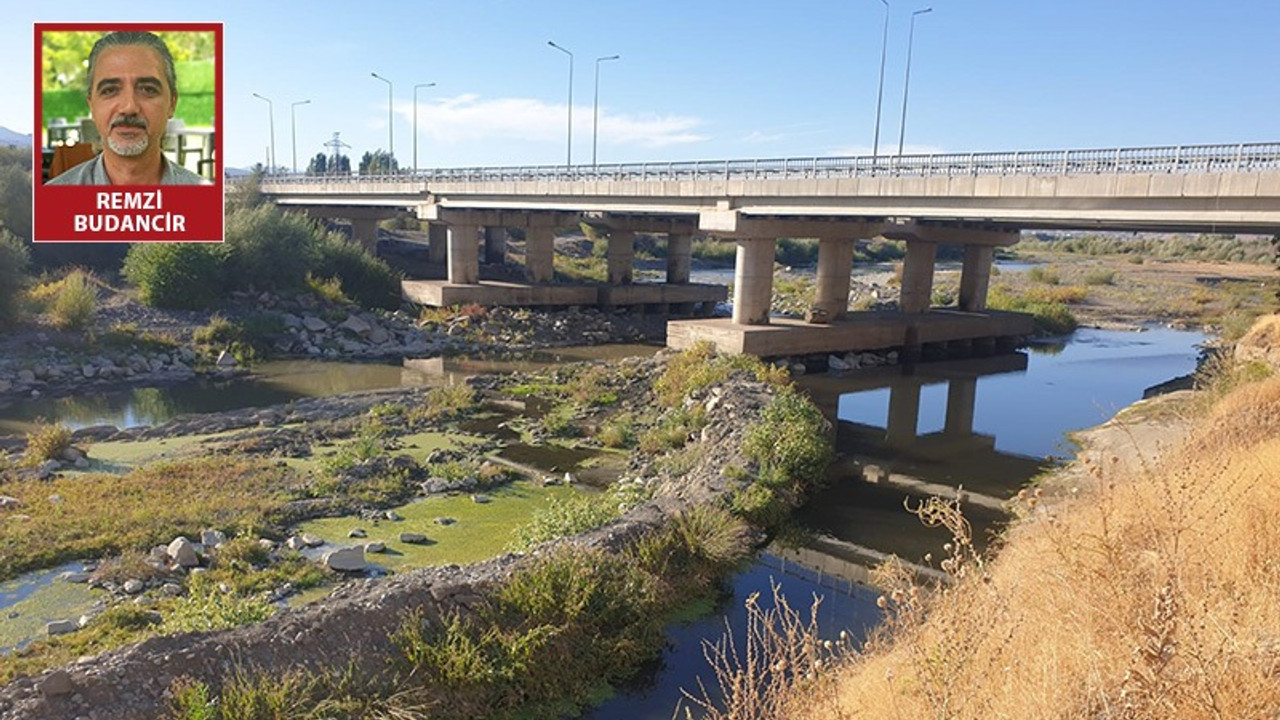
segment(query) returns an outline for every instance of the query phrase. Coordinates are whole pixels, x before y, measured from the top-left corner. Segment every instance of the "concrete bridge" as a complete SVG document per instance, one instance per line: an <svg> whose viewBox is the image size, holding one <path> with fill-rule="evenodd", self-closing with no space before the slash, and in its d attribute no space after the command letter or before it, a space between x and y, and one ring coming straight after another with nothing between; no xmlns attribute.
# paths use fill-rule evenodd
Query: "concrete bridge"
<svg viewBox="0 0 1280 720"><path fill-rule="evenodd" d="M316 215L351 218L357 239L372 241L378 219L408 210L429 223L430 256L448 266L448 281L405 281L406 298L426 304L708 304L724 297L723 287L690 284L690 246L694 232L737 242L732 318L672 321L667 343L677 348L708 339L722 350L767 356L971 341L1026 334L1032 329L1027 316L986 311L986 296L995 248L1014 244L1026 229L1280 233L1280 143L1251 144L901 156L743 160L601 165L438 169L386 176L267 176L261 190L280 205L304 208ZM855 241L881 236L907 243L898 313L848 313L848 294ZM816 301L807 321L770 319L774 255L779 237L819 238ZM554 231L587 221L608 235L608 282L601 286L551 285ZM490 260L504 257L504 228L519 228L526 234L525 284L479 283L480 239ZM937 245L962 245L964 256L958 309L930 309ZM666 233L668 240L666 283L633 283L635 232Z"/></svg>

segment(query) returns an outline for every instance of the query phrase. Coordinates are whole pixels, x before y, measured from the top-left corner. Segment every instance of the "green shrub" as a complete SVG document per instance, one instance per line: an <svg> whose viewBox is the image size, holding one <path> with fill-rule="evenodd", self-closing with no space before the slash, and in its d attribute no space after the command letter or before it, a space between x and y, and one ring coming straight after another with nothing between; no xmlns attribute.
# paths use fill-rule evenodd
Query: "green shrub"
<svg viewBox="0 0 1280 720"><path fill-rule="evenodd" d="M534 513L530 522L516 529L513 550L527 550L543 542L580 533L600 526L620 516L617 507L609 502L605 496L576 495L565 499L552 498L546 507Z"/></svg>
<svg viewBox="0 0 1280 720"><path fill-rule="evenodd" d="M282 212L272 205L264 205L251 209L232 210L226 217L225 244L229 252L228 264L229 280L234 289L268 289L287 290L298 289L304 286L307 274L315 264L313 249L321 232L312 221L299 214Z"/></svg>
<svg viewBox="0 0 1280 720"><path fill-rule="evenodd" d="M1101 285L1114 285L1116 273L1114 270L1102 269L1098 269L1087 272L1083 280L1086 285L1096 286Z"/></svg>
<svg viewBox="0 0 1280 720"><path fill-rule="evenodd" d="M809 489L823 482L833 452L829 436L829 425L816 406L792 387L781 387L759 418L748 430L743 445L743 453L758 465L759 471L755 482L761 487L750 492L744 500L749 500L747 517L770 524L783 513L801 502Z"/></svg>
<svg viewBox="0 0 1280 720"><path fill-rule="evenodd" d="M311 270L313 277L339 280L342 294L364 307L393 310L399 307L401 296L401 276L383 261L369 254L366 250L335 233L324 233L318 237L316 245L316 260Z"/></svg>
<svg viewBox="0 0 1280 720"><path fill-rule="evenodd" d="M64 451L71 447L72 439L72 431L67 426L60 424L39 424L37 428L27 435L27 446L24 459L25 463L34 466L51 459L59 459Z"/></svg>
<svg viewBox="0 0 1280 720"><path fill-rule="evenodd" d="M0 226L0 329L14 324L19 320L22 293L29 281L26 272L29 262L29 254L25 243L4 228Z"/></svg>
<svg viewBox="0 0 1280 720"><path fill-rule="evenodd" d="M1032 315L1037 331L1049 335L1060 335L1070 333L1078 327L1078 321L1067 306L1061 302L1036 301L1024 296L1017 296L1010 293L1008 289L1002 286L998 286L991 289L988 296L988 309L1021 312Z"/></svg>
<svg viewBox="0 0 1280 720"><path fill-rule="evenodd" d="M201 309L211 306L222 297L226 289L227 249L221 245L198 243L136 243L129 250L123 266L123 275L138 288L143 303L159 307L189 309Z"/></svg>
<svg viewBox="0 0 1280 720"><path fill-rule="evenodd" d="M801 267L812 265L817 262L819 243L818 239L796 239L783 237L778 239L775 257L776 261L784 265Z"/></svg>
<svg viewBox="0 0 1280 720"><path fill-rule="evenodd" d="M165 616L161 629L164 634L200 631L210 631L236 627L261 621L275 613L275 606L262 597L246 597L223 591L213 582L203 581L196 575L189 582L188 594L174 600Z"/></svg>
<svg viewBox="0 0 1280 720"><path fill-rule="evenodd" d="M98 300L97 290L91 276L81 270L74 270L63 280L50 308L51 320L55 327L66 330L81 330L96 316Z"/></svg>
<svg viewBox="0 0 1280 720"><path fill-rule="evenodd" d="M1055 285L1061 281L1059 274L1054 270L1040 266L1034 266L1028 272L1028 278L1033 282Z"/></svg>

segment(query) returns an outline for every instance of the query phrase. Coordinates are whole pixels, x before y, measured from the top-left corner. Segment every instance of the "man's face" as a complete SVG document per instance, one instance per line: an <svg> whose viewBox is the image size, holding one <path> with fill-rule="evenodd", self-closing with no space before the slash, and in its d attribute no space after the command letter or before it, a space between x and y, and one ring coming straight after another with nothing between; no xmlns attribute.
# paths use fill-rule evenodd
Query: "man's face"
<svg viewBox="0 0 1280 720"><path fill-rule="evenodd" d="M147 151L149 147L159 147L168 119L172 116L177 99L167 86L162 60L157 52L147 46L130 45L112 47L102 51L95 64L89 100L92 119L107 148L123 157L135 157Z"/></svg>

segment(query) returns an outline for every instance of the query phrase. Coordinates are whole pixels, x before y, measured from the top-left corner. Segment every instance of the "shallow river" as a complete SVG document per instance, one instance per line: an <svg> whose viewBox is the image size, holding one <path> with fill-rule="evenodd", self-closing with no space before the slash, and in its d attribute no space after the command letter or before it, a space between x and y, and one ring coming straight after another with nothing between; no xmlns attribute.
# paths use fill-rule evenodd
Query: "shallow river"
<svg viewBox="0 0 1280 720"><path fill-rule="evenodd" d="M841 376L825 374L801 377L800 383L835 422L839 458L832 485L797 514L798 522L816 537L807 548L776 548L731 580L732 593L710 617L669 628L669 645L660 663L587 717L599 720L617 717L669 720L682 698L680 688L694 689L697 677L712 681L702 653L702 639L718 640L727 623L738 629L745 623L744 601L755 592L767 601L772 579L780 583L788 597L804 608L815 594L822 597L822 634L832 637L845 629L858 639L878 621L874 592L854 581L863 579L868 556L892 551L915 563L949 539L926 530L902 508L905 491L900 480L950 487L959 486L994 503L1012 496L1031 477L1072 452L1067 433L1101 423L1142 396L1145 388L1193 371L1202 334L1155 328L1141 333L1081 329L1066 341L1033 346L1028 352L983 359L922 364L913 369L887 368ZM582 359L613 358L656 352L652 346L617 346L549 351L527 362L453 360L395 364L362 364L297 361L263 363L254 376L126 391L101 395L21 401L0 409L0 433L23 432L38 418L79 427L108 423L122 427L157 424L179 414L275 404L303 397L377 388L441 383L454 376L518 370ZM1003 514L978 504L965 510L980 535L998 529ZM0 593L0 610L17 595L22 578Z"/></svg>

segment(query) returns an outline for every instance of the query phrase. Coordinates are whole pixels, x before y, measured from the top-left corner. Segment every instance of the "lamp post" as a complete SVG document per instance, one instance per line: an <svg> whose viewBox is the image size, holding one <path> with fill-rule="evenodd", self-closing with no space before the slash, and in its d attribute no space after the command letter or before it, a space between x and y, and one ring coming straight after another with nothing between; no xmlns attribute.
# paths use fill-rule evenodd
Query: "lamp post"
<svg viewBox="0 0 1280 720"><path fill-rule="evenodd" d="M371 72L371 76L384 82L388 85L388 150L389 156L385 167L389 175L394 157L393 113L392 103L393 101L393 86L391 81L379 75L375 72Z"/></svg>
<svg viewBox="0 0 1280 720"><path fill-rule="evenodd" d="M899 140L898 156L901 157L903 153L909 86L913 43L914 27L916 17L920 15L932 12L932 7L912 12L909 36L908 51L904 84L903 106L902 113Z"/></svg>
<svg viewBox="0 0 1280 720"><path fill-rule="evenodd" d="M567 133L567 154L566 169L572 168L572 120L573 70L574 54L570 51L552 41L547 42L552 47L563 52L569 56L568 110Z"/></svg>
<svg viewBox="0 0 1280 720"><path fill-rule="evenodd" d="M873 145L873 164L878 154L878 144L880 129L887 50L887 46L890 12L890 6L887 0L879 0L885 5L885 14L882 41L882 54L879 75L879 83Z"/></svg>
<svg viewBox="0 0 1280 720"><path fill-rule="evenodd" d="M296 141L296 116L295 111L297 106L301 105L310 104L312 100L308 100L293 102L290 107L291 115L291 131L292 153L292 170L295 175L297 172Z"/></svg>
<svg viewBox="0 0 1280 720"><path fill-rule="evenodd" d="M434 87L436 83L432 82L430 83L414 85L413 90L413 167L415 174L418 169L418 136L417 113L418 104L417 101L417 92L419 88L425 88Z"/></svg>
<svg viewBox="0 0 1280 720"><path fill-rule="evenodd" d="M595 87L593 107L593 131L592 164L593 168L596 167L597 161L598 122L599 90L600 63L606 61L614 61L620 59L620 55L609 56L596 58L595 65Z"/></svg>
<svg viewBox="0 0 1280 720"><path fill-rule="evenodd" d="M274 168L276 164L274 126L274 119L273 104L271 100L255 92L251 94L255 97L268 103L269 113L270 150L268 174L274 173Z"/></svg>

